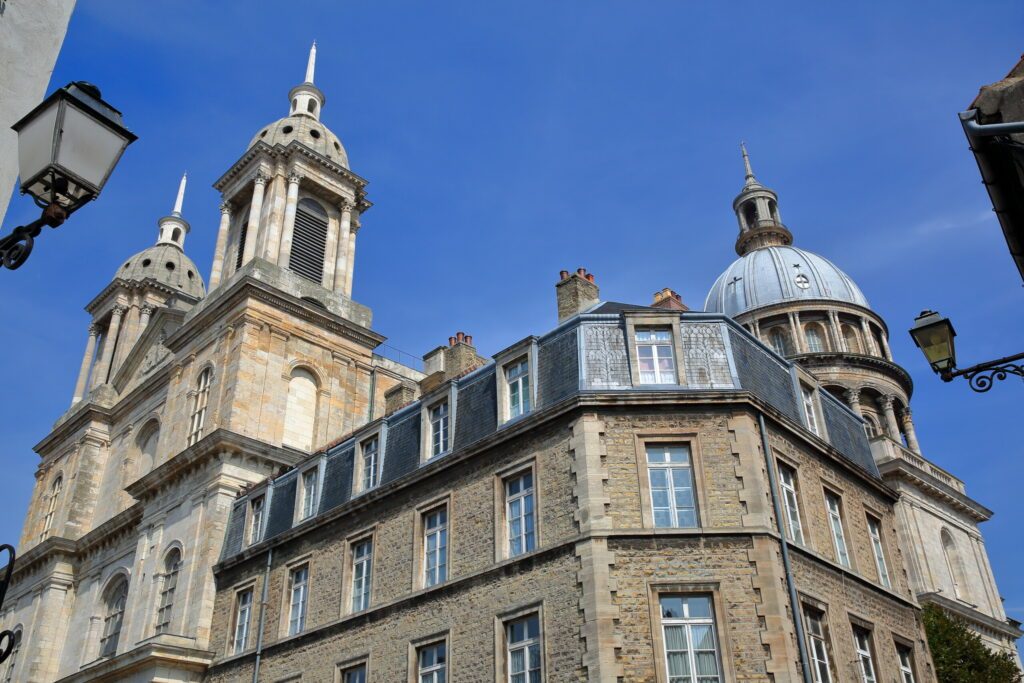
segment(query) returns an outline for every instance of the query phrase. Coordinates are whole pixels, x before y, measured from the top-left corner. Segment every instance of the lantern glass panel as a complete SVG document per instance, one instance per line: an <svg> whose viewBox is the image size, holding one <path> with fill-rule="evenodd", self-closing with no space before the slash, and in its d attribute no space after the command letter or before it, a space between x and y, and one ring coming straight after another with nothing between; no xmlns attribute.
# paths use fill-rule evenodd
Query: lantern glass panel
<svg viewBox="0 0 1024 683"><path fill-rule="evenodd" d="M23 183L33 178L45 169L52 162L54 134L58 111L60 106L58 101L54 101L35 118L18 131L19 174Z"/></svg>
<svg viewBox="0 0 1024 683"><path fill-rule="evenodd" d="M127 143L124 137L69 103L65 110L61 138L56 161L59 165L92 186L97 194L101 189Z"/></svg>

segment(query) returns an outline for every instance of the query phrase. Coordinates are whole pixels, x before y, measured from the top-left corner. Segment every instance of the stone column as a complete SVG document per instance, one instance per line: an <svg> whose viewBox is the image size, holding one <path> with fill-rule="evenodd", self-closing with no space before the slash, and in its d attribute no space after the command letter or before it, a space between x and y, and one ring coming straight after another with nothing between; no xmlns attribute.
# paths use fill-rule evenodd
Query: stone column
<svg viewBox="0 0 1024 683"><path fill-rule="evenodd" d="M217 286L221 280L226 252L226 249L232 214L232 207L230 202L225 201L221 203L220 207L221 215L212 268L209 283L209 289L211 290Z"/></svg>
<svg viewBox="0 0 1024 683"><path fill-rule="evenodd" d="M921 450L917 438L912 418L910 406L902 408L901 417L904 433L906 437L907 445L914 453L921 454Z"/></svg>
<svg viewBox="0 0 1024 683"><path fill-rule="evenodd" d="M879 336L882 342L883 347L882 351L886 359L892 361L892 356L891 351L889 347L886 335L884 333Z"/></svg>
<svg viewBox="0 0 1024 683"><path fill-rule="evenodd" d="M869 325L865 318L861 318L860 320L862 332L864 339L866 353L876 356L881 356L882 354L879 349L877 349L873 335L871 333Z"/></svg>
<svg viewBox="0 0 1024 683"><path fill-rule="evenodd" d="M790 324L794 347L796 353L807 353L806 340L802 330L799 318L799 314L792 311L789 315Z"/></svg>
<svg viewBox="0 0 1024 683"><path fill-rule="evenodd" d="M116 373L134 346L138 334L140 313L137 299L133 299L132 303L127 307L126 314L123 318L122 338L116 349L114 358L111 369L111 374Z"/></svg>
<svg viewBox="0 0 1024 683"><path fill-rule="evenodd" d="M358 229L358 225L353 225L350 231L349 236L347 270L345 285L344 295L350 299L351 295L355 255L356 240L356 236Z"/></svg>
<svg viewBox="0 0 1024 683"><path fill-rule="evenodd" d="M882 409L885 418L888 435L896 442L901 443L900 432L893 406L893 396L886 395L879 398L879 403Z"/></svg>
<svg viewBox="0 0 1024 683"><path fill-rule="evenodd" d="M845 397L848 405L856 414L863 416L860 401L860 389L848 389L845 393Z"/></svg>
<svg viewBox="0 0 1024 683"><path fill-rule="evenodd" d="M294 230L299 188L303 176L294 172L289 174L286 201L281 232L273 235L271 242L268 246L268 253L275 263L284 268L288 266L290 259L290 254Z"/></svg>
<svg viewBox="0 0 1024 683"><path fill-rule="evenodd" d="M97 338L99 333L97 325L91 324L88 329L89 335L86 348L83 357L73 396L72 405L81 401L84 396L90 367L91 367L96 345Z"/></svg>
<svg viewBox="0 0 1024 683"><path fill-rule="evenodd" d="M152 305L145 304L140 307L139 336L140 336L144 333L147 327L151 316L155 309Z"/></svg>
<svg viewBox="0 0 1024 683"><path fill-rule="evenodd" d="M842 333L841 326L839 323L837 314L834 310L828 312L831 330L834 340L834 344L833 348L842 352L849 352L845 338Z"/></svg>
<svg viewBox="0 0 1024 683"><path fill-rule="evenodd" d="M755 319L751 323L751 330L753 335L758 339L762 341L760 332L759 321Z"/></svg>
<svg viewBox="0 0 1024 683"><path fill-rule="evenodd" d="M342 293L346 292L346 283L349 277L348 266L348 258L351 241L351 218L353 205L347 201L340 204L341 216L335 270L334 291Z"/></svg>
<svg viewBox="0 0 1024 683"><path fill-rule="evenodd" d="M258 240L260 235L260 222L266 182L269 178L261 171L255 175L253 183L253 196L251 204L245 245L243 255L243 265L248 262L254 257Z"/></svg>
<svg viewBox="0 0 1024 683"><path fill-rule="evenodd" d="M97 365L93 387L98 386L106 382L110 369L116 343L120 329L122 317L126 310L126 307L122 305L117 305L113 307L110 321L103 346L102 357Z"/></svg>

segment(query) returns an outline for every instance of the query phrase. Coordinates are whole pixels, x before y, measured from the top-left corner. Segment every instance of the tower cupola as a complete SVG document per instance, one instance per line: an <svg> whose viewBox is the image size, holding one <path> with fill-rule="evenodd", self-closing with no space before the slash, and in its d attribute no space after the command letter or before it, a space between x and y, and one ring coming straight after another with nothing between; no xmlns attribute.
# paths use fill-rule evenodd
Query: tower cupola
<svg viewBox="0 0 1024 683"><path fill-rule="evenodd" d="M316 55L316 44L314 40L309 53L304 82L296 86L289 91L290 107L289 116L307 116L319 121L320 112L325 102L325 96L314 84L314 78Z"/></svg>
<svg viewBox="0 0 1024 683"><path fill-rule="evenodd" d="M737 253L741 256L755 249L771 246L787 246L792 244L792 235L782 223L778 208L778 198L775 192L761 184L755 177L745 145L741 142L741 148L745 170L745 184L733 203L733 207L738 219L740 234L735 246Z"/></svg>
<svg viewBox="0 0 1024 683"><path fill-rule="evenodd" d="M190 224L182 216L183 199L187 183L187 172L181 178L173 210L170 215L161 218L158 222L159 230L157 244L167 244L175 246L183 250L185 237L190 230Z"/></svg>

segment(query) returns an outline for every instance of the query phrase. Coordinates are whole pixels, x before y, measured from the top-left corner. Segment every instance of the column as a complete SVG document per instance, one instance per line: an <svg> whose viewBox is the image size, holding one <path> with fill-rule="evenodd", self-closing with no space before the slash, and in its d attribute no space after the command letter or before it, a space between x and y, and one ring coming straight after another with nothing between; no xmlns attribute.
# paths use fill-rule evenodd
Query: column
<svg viewBox="0 0 1024 683"><path fill-rule="evenodd" d="M232 213L232 207L230 202L225 201L221 203L220 207L221 215L212 268L209 283L209 291L213 289L218 285L221 280Z"/></svg>
<svg viewBox="0 0 1024 683"><path fill-rule="evenodd" d="M97 325L91 324L88 329L89 335L86 347L75 388L72 403L73 405L81 401L84 396L90 367L91 367L98 335L99 334Z"/></svg>
<svg viewBox="0 0 1024 683"><path fill-rule="evenodd" d="M884 355L888 360L892 361L892 356L891 351L889 347L886 335L884 333L879 335L880 340L881 338L883 349Z"/></svg>
<svg viewBox="0 0 1024 683"><path fill-rule="evenodd" d="M876 356L882 356L881 352L876 347L874 338L871 332L867 321L864 317L860 319L862 333L864 340L866 353Z"/></svg>
<svg viewBox="0 0 1024 683"><path fill-rule="evenodd" d="M759 325L759 321L755 319L751 322L752 329L752 333L758 340L765 341L761 338L761 334Z"/></svg>
<svg viewBox="0 0 1024 683"><path fill-rule="evenodd" d="M302 176L294 172L289 174L285 209L281 232L272 235L271 242L268 246L268 253L271 259L283 268L287 268L289 261L294 229L299 188Z"/></svg>
<svg viewBox="0 0 1024 683"><path fill-rule="evenodd" d="M252 259L255 255L257 242L260 234L260 222L266 182L269 178L261 171L255 175L253 183L253 196L251 204L245 245L243 255L243 265Z"/></svg>
<svg viewBox="0 0 1024 683"><path fill-rule="evenodd" d="M351 217L353 205L347 201L340 204L341 216L335 270L334 291L344 293L348 279L348 258L351 241Z"/></svg>
<svg viewBox="0 0 1024 683"><path fill-rule="evenodd" d="M799 314L795 312L790 312L789 317L791 330L795 351L798 353L807 353L806 340L802 330L799 318Z"/></svg>
<svg viewBox="0 0 1024 683"><path fill-rule="evenodd" d="M879 402L885 418L888 435L896 442L901 443L900 433L893 406L893 397L887 395L880 397Z"/></svg>
<svg viewBox="0 0 1024 683"><path fill-rule="evenodd" d="M901 414L902 424L908 447L917 454L921 454L921 450L917 438L912 419L911 409L907 406L902 410Z"/></svg>
<svg viewBox="0 0 1024 683"><path fill-rule="evenodd" d="M115 350L115 354L110 373L112 375L118 370L134 346L136 340L139 327L139 318L140 316L137 299L133 297L133 300L126 310L127 315L122 318L123 326L122 337Z"/></svg>
<svg viewBox="0 0 1024 683"><path fill-rule="evenodd" d="M97 364L93 386L98 386L106 382L109 373L123 314L126 310L126 307L122 305L117 305L113 307L110 321L103 346L102 356L98 364Z"/></svg>
<svg viewBox="0 0 1024 683"><path fill-rule="evenodd" d="M839 323L837 314L834 310L828 312L834 343L833 348L842 352L846 352L850 351L847 347L845 338L842 333L841 327Z"/></svg>
<svg viewBox="0 0 1024 683"><path fill-rule="evenodd" d="M352 225L349 235L347 270L344 294L347 297L351 297L355 255L356 237L358 229L358 225Z"/></svg>
<svg viewBox="0 0 1024 683"><path fill-rule="evenodd" d="M848 406L858 415L863 416L863 415L860 403L860 389L849 389L845 392L845 396Z"/></svg>
<svg viewBox="0 0 1024 683"><path fill-rule="evenodd" d="M148 325L151 316L154 310L155 310L153 306L148 304L143 304L140 309L139 336L144 333Z"/></svg>

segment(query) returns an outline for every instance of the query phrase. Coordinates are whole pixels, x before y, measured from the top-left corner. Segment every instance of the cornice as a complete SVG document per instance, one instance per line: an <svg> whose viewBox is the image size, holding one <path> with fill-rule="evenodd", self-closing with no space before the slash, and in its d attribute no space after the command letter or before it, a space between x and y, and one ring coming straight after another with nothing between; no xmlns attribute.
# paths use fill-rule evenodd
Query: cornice
<svg viewBox="0 0 1024 683"><path fill-rule="evenodd" d="M97 405L86 400L78 404L70 411L70 415L65 413L66 418L55 426L51 432L33 447L34 451L44 458L46 451L66 440L76 432L87 427L88 423L96 421L109 426L113 421L114 412L111 408Z"/></svg>
<svg viewBox="0 0 1024 683"><path fill-rule="evenodd" d="M903 459L893 459L882 462L877 466L884 479L893 479L906 481L931 497L949 505L980 523L989 520L994 513L984 506L949 486L935 477Z"/></svg>
<svg viewBox="0 0 1024 683"><path fill-rule="evenodd" d="M847 352L829 351L827 352L805 353L787 356L787 358L806 367L849 366L866 368L891 376L900 386L908 398L913 394L913 380L907 371L895 363L884 358L863 354L856 354Z"/></svg>
<svg viewBox="0 0 1024 683"><path fill-rule="evenodd" d="M970 606L948 598L936 592L927 592L918 595L918 600L923 604L931 603L949 612L953 613L974 625L993 630L1011 640L1016 640L1024 635L1024 631L1006 622L1001 621Z"/></svg>
<svg viewBox="0 0 1024 683"><path fill-rule="evenodd" d="M109 295L119 289L136 290L150 289L166 294L169 298L174 297L193 304L202 299L190 296L181 290L169 286L153 278L146 278L142 280L126 280L116 277L84 307L87 313L93 314L100 309Z"/></svg>
<svg viewBox="0 0 1024 683"><path fill-rule="evenodd" d="M151 639L140 644L128 651L111 658L98 660L85 666L78 671L58 680L57 683L93 683L122 681L133 678L130 674L154 668L179 672L204 673L214 659L215 652L166 642L170 637L162 636L158 639ZM194 680L191 676L181 680Z"/></svg>

